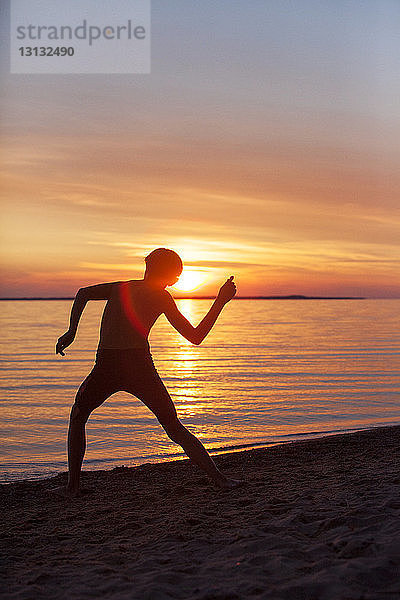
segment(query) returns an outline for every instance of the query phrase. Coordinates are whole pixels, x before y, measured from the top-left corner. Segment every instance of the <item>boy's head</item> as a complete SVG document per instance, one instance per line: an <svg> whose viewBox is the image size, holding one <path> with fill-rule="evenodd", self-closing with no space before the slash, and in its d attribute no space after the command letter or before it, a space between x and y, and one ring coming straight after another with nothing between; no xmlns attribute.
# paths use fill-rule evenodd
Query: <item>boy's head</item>
<svg viewBox="0 0 400 600"><path fill-rule="evenodd" d="M146 269L146 275L159 280L166 285L173 285L177 281L183 270L183 264L181 259L177 253L172 250L164 248L157 248L145 257Z"/></svg>

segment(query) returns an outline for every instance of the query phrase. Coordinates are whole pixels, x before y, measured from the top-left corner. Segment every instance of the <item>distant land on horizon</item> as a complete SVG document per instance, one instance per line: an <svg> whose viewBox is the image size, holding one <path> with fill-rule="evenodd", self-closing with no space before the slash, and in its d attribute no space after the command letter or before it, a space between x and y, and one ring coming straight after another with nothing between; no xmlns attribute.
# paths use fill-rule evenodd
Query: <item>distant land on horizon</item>
<svg viewBox="0 0 400 600"><path fill-rule="evenodd" d="M312 300L316 299L319 300L362 300L366 299L365 297L343 296L308 296L296 294L292 294L290 295L253 296L235 296L233 300L256 299L279 300ZM0 297L0 301L21 301L54 300L74 300L75 297ZM215 299L216 296L209 296L173 296L175 300L184 299Z"/></svg>

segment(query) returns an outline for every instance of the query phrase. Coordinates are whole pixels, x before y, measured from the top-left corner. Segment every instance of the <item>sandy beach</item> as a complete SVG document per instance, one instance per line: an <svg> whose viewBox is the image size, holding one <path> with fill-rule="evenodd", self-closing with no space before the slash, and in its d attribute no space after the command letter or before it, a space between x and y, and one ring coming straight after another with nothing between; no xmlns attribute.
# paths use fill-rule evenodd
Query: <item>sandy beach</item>
<svg viewBox="0 0 400 600"><path fill-rule="evenodd" d="M36 482L27 481L1 486L3 526L2 541L3 586L0 597L10 599L79 599L90 598L156 600L160 599L232 600L264 598L274 600L377 600L398 600L400 596L400 425L217 456L215 461L229 475L246 479L246 484L229 492L219 491L188 460L103 471L83 472L83 485L87 493L81 498L71 501L52 494L50 490L66 481L66 473Z"/></svg>

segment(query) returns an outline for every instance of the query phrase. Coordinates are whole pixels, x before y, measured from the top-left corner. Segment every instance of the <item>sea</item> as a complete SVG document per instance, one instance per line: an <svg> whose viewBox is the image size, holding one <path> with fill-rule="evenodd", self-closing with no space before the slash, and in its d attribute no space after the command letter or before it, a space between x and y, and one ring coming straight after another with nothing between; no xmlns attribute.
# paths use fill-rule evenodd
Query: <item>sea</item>
<svg viewBox="0 0 400 600"><path fill-rule="evenodd" d="M156 366L174 401L181 421L198 437L212 454L237 451L369 428L400 424L400 299L302 300L233 299L224 309L212 331L200 346L193 346L178 334L162 315L150 334L151 351ZM66 435L70 410L77 388L93 367L104 301L90 302L85 309L75 341L67 350L64 357L55 354L56 339L67 329L71 300L11 300L1 302L1 362L0 481L4 483L27 479L41 479L67 470ZM183 450L168 438L152 413L135 397L119 391L92 414L87 425L87 451L83 469L94 470L184 458ZM176 301L184 315L195 325L200 321L213 301L205 299L185 299Z"/></svg>

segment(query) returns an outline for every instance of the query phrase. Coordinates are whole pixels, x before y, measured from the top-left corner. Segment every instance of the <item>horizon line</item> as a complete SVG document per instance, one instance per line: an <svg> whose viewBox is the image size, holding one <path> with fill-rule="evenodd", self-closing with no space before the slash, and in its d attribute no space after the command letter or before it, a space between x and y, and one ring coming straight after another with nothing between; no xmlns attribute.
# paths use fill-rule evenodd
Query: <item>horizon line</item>
<svg viewBox="0 0 400 600"><path fill-rule="evenodd" d="M354 300L377 299L398 299L398 297L376 297L354 296L310 296L299 294L289 294L287 295L271 295L235 296L232 300L261 299L274 300L278 299L285 300L306 300L310 299L325 300ZM53 296L49 297L41 296L24 296L22 297L0 297L0 301L45 301L74 300L76 296ZM177 300L186 299L215 299L216 295L206 295L204 296L173 296L173 298Z"/></svg>

